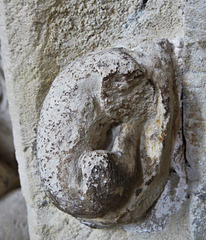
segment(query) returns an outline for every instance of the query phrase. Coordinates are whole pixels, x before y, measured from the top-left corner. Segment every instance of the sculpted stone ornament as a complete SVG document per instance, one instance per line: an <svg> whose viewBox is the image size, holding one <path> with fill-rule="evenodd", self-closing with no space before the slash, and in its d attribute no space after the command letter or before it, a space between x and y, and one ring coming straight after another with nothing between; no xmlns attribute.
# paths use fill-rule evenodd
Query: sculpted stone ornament
<svg viewBox="0 0 206 240"><path fill-rule="evenodd" d="M174 71L171 56L171 44L165 40L161 40L156 44L144 45L131 51L124 48L115 48L95 53L91 53L72 62L56 77L43 104L38 127L37 140L37 153L40 166L40 173L46 192L56 206L61 210L70 214L86 224L95 227L104 227L134 223L140 220L151 206L158 200L166 185L175 149L175 140L180 127L180 112L175 88Z"/></svg>

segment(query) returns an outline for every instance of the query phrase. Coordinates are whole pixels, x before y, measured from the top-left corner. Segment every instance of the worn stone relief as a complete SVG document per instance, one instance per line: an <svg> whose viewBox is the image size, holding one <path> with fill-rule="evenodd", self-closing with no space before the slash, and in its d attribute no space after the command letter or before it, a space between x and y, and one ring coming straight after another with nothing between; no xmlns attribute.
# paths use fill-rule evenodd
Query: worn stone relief
<svg viewBox="0 0 206 240"><path fill-rule="evenodd" d="M180 206L186 196L186 179L181 132L180 88L177 83L172 56L172 45L166 40L161 40L157 43L143 44L133 49L117 48L107 49L97 53L91 53L72 62L56 77L47 95L42 107L38 128L37 139L37 153L42 181L47 194L57 208L75 217L84 223L92 227L109 227L119 225L137 224L164 225L157 219L164 215L169 215L177 208L176 201Z"/></svg>

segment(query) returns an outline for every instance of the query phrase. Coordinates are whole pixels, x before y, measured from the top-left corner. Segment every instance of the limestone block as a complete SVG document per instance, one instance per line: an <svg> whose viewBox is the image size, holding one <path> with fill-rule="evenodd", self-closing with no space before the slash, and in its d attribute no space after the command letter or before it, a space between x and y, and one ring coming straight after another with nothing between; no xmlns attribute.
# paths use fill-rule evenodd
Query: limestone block
<svg viewBox="0 0 206 240"><path fill-rule="evenodd" d="M149 0L144 8L140 8L141 1L126 0L102 1L93 0L85 1L58 1L54 0L46 1L6 1L0 0L1 17L0 26L1 35L3 46L4 67L14 133L15 148L19 166L23 194L26 200L28 211L28 220L31 239L76 239L96 239L100 238L105 240L112 239L172 239L181 236L189 238L187 208L183 208L185 212L175 216L180 220L174 218L162 233L146 234L138 234L143 231L160 230L165 226L168 214L172 214L177 202L181 199L173 195L163 194L158 206L158 211L152 212L148 221L139 227L133 226L128 230L118 228L103 230L92 229L80 223L74 218L56 208L44 192L40 178L39 167L36 156L36 142L37 128L42 104L54 79L72 60L93 51L97 52L104 49L114 47L123 47L127 49L134 49L139 43L164 37L170 40L183 36L184 1L178 0L173 1ZM177 194L172 185L178 190L179 177L171 170L168 182L165 188L166 192ZM161 216L162 205L167 209L163 221ZM177 228L173 225L181 227Z"/></svg>
<svg viewBox="0 0 206 240"><path fill-rule="evenodd" d="M185 8L187 13L185 19L185 64L184 89L184 132L186 140L186 156L190 166L189 176L191 193L191 197L190 218L192 235L194 239L203 240L206 238L206 192L206 116L206 71L205 73L206 65L206 44L205 39L206 21L206 17L205 13L206 9L206 5L204 0L200 1L188 1ZM198 7L194 7L198 5Z"/></svg>

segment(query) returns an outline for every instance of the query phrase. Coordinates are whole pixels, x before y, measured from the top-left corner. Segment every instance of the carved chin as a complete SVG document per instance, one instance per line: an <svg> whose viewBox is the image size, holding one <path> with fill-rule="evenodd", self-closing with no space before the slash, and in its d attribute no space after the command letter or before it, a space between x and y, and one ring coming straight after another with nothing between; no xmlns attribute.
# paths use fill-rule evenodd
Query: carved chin
<svg viewBox="0 0 206 240"><path fill-rule="evenodd" d="M174 121L174 115L179 116L179 108L174 104L177 104L176 93L173 88L174 74L170 54L170 44L164 40L159 44L155 44L149 47L145 46L138 50L129 50L121 48L117 48L91 54L72 62L56 77L44 102L40 116L37 139L38 145L38 158L41 176L45 189L55 205L63 211L98 226L102 225L109 226L117 224L125 224L138 221L158 198L163 190L166 183L169 171L174 142L179 125L179 121Z"/></svg>

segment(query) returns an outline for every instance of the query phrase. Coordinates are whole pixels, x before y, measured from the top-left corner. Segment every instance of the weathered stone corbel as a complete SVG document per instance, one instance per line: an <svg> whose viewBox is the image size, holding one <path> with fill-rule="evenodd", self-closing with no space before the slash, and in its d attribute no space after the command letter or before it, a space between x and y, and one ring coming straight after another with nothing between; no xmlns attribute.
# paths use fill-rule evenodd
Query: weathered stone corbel
<svg viewBox="0 0 206 240"><path fill-rule="evenodd" d="M139 221L153 204L158 200L167 182L172 160L172 156L177 158L175 143L180 126L180 109L178 95L175 84L175 77L171 55L171 44L166 40L162 40L157 43L146 44L132 50L121 48L115 48L89 54L70 63L55 79L43 104L39 122L37 138L37 153L40 166L40 173L46 192L54 204L61 210L74 216L86 224L96 227L114 226L118 224L123 225Z"/></svg>

